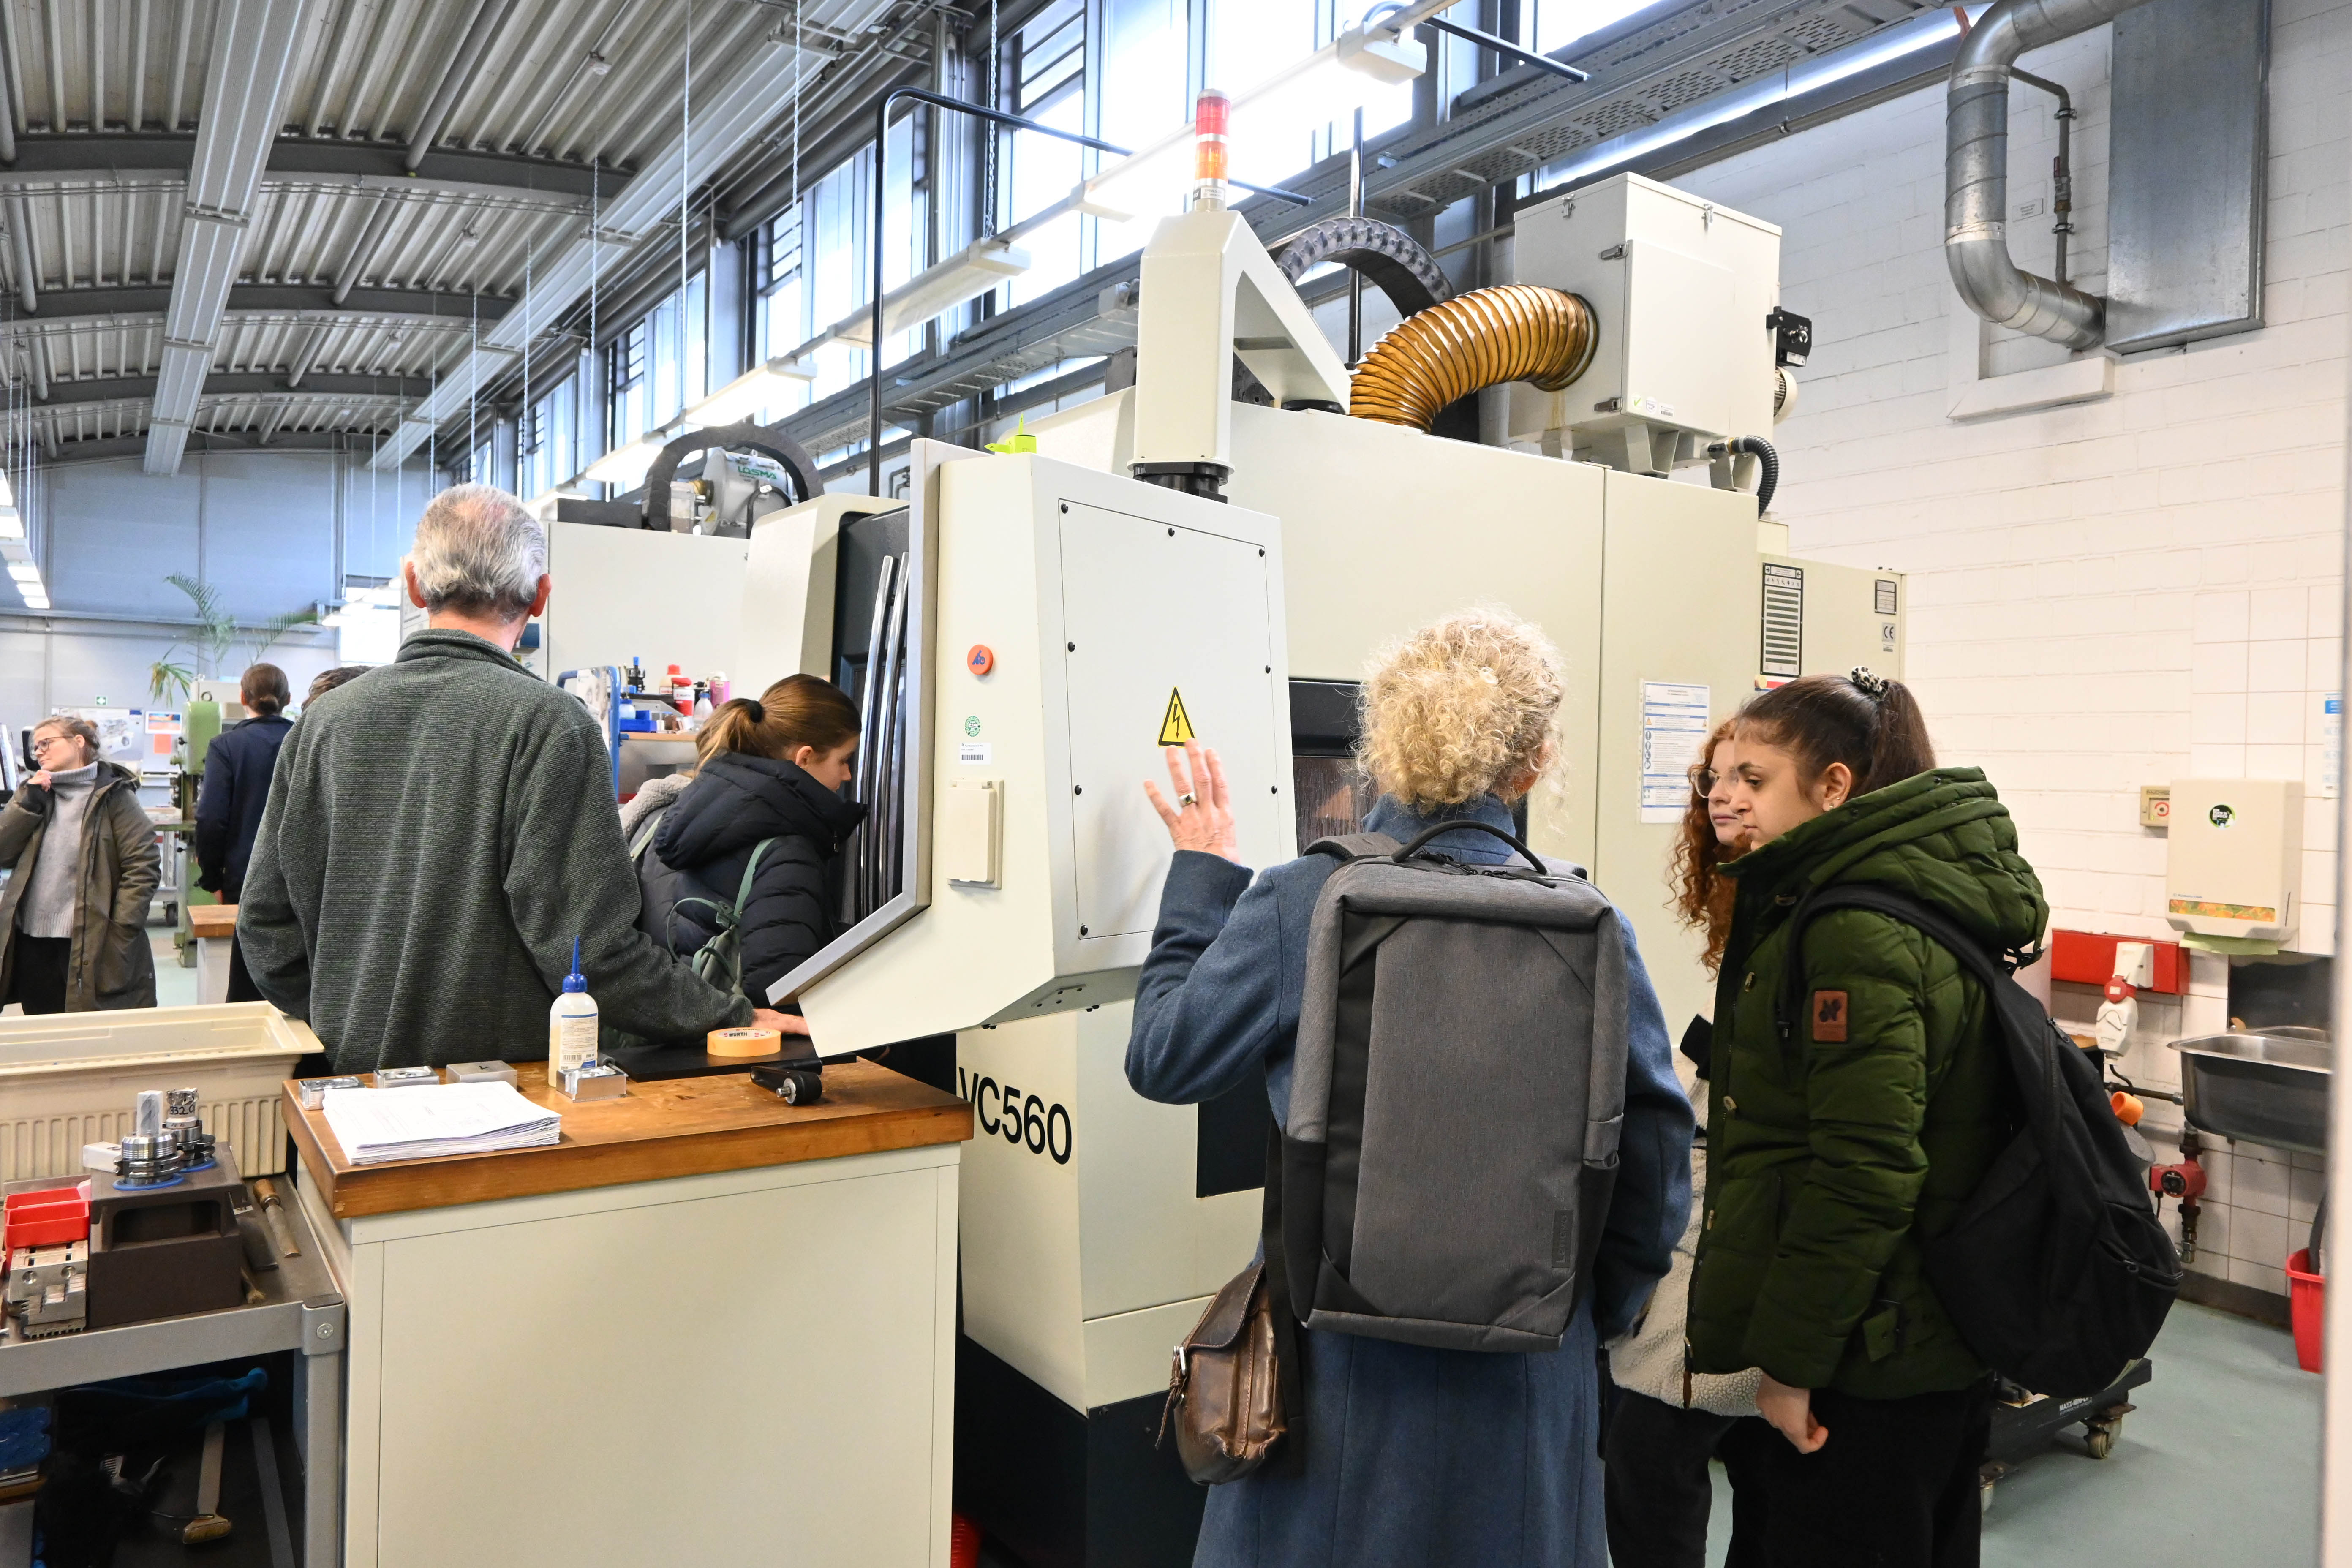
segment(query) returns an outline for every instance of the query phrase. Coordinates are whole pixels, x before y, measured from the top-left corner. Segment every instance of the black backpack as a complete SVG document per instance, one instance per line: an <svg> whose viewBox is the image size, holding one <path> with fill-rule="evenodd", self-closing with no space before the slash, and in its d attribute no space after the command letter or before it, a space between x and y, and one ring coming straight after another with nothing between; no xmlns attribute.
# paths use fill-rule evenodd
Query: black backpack
<svg viewBox="0 0 2352 1568"><path fill-rule="evenodd" d="M2011 973L1948 917L1885 887L1840 884L1808 896L1791 916L1783 985L1775 1021L1785 1047L1804 1013L1801 939L1810 920L1835 909L1868 909L1915 927L1951 953L1980 984L1994 1011L2023 1122L1949 1228L1924 1244L1927 1279L1972 1351L1996 1371L2033 1392L2063 1399L2102 1392L2152 1344L2179 1289L2182 1266L2152 1205L2142 1163L2134 1156L2093 1056L2074 1044Z"/></svg>

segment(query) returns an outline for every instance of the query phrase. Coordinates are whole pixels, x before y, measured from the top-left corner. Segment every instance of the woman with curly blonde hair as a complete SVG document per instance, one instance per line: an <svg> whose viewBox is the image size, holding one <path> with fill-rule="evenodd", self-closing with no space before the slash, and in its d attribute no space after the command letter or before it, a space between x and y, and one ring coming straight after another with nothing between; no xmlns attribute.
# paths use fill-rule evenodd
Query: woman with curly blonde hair
<svg viewBox="0 0 2352 1568"><path fill-rule="evenodd" d="M1436 1349L1352 1335L1298 1331L1304 1444L1286 1438L1265 1467L1209 1492L1195 1568L1328 1568L1410 1563L1418 1568L1601 1568L1605 1562L1596 1346L1623 1331L1666 1267L1687 1215L1691 1106L1676 1084L1663 1016L1624 921L1631 1033L1619 1167L1591 1292L1556 1352L1499 1353ZM1199 1103L1262 1079L1276 1121L1286 1122L1311 911L1337 861L1314 854L1254 874L1238 863L1228 784L1216 752L1196 743L1167 757L1174 801L1145 784L1175 844L1151 953L1141 971L1126 1065L1130 1084L1150 1100ZM1535 788L1556 755L1555 725L1564 689L1560 657L1538 630L1503 610L1477 608L1444 618L1384 648L1363 683L1360 763L1381 794L1363 827L1403 843L1432 826L1472 821L1510 832L1513 804ZM1516 856L1490 833L1438 834L1430 847L1464 863L1502 864Z"/></svg>

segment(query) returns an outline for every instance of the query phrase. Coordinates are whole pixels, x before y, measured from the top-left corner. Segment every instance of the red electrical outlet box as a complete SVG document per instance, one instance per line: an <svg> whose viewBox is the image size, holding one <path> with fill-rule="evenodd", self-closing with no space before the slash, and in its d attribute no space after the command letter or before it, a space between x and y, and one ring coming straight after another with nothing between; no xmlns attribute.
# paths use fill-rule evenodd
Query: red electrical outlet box
<svg viewBox="0 0 2352 1568"><path fill-rule="evenodd" d="M2119 942L2147 941L2152 949L2153 984L2143 989L2156 994L2179 994L2186 990L2189 974L2188 954L2179 942L2058 930L2051 933L2051 974L2054 980L2104 986L2115 973L2116 947Z"/></svg>

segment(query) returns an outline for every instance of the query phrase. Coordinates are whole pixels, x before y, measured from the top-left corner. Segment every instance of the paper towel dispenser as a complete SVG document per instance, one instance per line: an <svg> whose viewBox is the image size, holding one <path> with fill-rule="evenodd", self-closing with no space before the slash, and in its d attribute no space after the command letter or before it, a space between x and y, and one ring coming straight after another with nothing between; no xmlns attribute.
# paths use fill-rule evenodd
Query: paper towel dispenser
<svg viewBox="0 0 2352 1568"><path fill-rule="evenodd" d="M2167 878L2167 918L2172 928L2193 936L2256 942L2273 947L2287 945L2294 933L2302 877L2303 786L2294 780L2202 779L2172 782Z"/></svg>

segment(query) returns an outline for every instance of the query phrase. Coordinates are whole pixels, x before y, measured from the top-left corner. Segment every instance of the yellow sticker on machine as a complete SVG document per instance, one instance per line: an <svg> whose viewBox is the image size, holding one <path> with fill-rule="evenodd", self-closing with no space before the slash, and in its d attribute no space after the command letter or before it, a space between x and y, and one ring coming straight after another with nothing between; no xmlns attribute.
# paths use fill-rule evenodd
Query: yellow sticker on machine
<svg viewBox="0 0 2352 1568"><path fill-rule="evenodd" d="M2168 913L2179 915L2242 921L2262 923L2275 923L2278 918L2275 907L2249 905L2176 898L2168 900Z"/></svg>
<svg viewBox="0 0 2352 1568"><path fill-rule="evenodd" d="M1172 688L1157 743L1161 746L1181 745L1197 738L1191 723L1179 690Z"/></svg>

